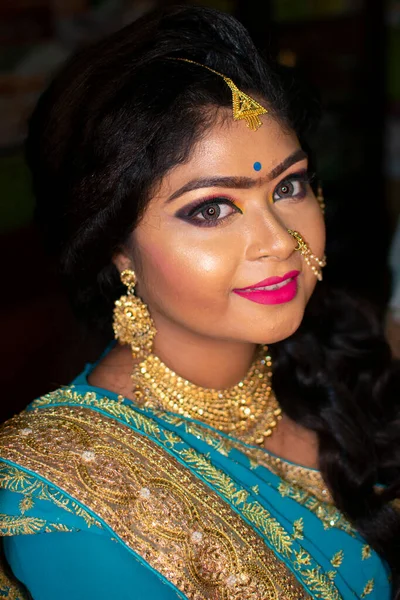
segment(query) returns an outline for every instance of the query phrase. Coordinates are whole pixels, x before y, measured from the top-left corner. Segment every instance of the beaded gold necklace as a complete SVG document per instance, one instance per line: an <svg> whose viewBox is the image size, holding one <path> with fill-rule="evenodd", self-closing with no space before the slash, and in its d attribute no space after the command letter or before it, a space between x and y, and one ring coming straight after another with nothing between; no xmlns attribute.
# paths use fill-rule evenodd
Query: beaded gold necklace
<svg viewBox="0 0 400 600"><path fill-rule="evenodd" d="M245 378L233 387L223 390L202 388L184 379L169 369L158 357L151 353L141 362L136 365L132 375L135 399L138 404L145 407L176 413L184 417L198 420L218 430L231 435L249 444L262 445L266 437L270 436L282 416L280 407L271 389L271 358L268 353L268 346L262 346Z"/></svg>

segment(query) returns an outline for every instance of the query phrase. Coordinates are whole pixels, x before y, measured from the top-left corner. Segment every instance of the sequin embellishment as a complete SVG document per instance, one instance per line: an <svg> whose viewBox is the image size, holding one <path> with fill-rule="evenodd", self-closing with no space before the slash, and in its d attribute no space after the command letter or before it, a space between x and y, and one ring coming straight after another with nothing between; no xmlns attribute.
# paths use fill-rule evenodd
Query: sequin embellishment
<svg viewBox="0 0 400 600"><path fill-rule="evenodd" d="M215 492L147 436L138 434L114 419L81 407L58 407L23 413L6 423L2 428L1 449L4 458L42 476L67 494L77 499L90 512L112 527L114 534L190 599L239 600L298 600L310 597L293 574L245 521ZM20 437L17 432L29 425L36 433L31 437Z"/></svg>

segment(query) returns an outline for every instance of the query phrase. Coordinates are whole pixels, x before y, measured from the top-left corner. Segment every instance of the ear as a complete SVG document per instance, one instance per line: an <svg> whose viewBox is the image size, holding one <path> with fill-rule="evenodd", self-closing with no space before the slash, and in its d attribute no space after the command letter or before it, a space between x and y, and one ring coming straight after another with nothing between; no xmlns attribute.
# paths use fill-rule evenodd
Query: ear
<svg viewBox="0 0 400 600"><path fill-rule="evenodd" d="M124 252L122 251L113 256L112 261L120 273L125 270L128 269L133 269L132 259Z"/></svg>

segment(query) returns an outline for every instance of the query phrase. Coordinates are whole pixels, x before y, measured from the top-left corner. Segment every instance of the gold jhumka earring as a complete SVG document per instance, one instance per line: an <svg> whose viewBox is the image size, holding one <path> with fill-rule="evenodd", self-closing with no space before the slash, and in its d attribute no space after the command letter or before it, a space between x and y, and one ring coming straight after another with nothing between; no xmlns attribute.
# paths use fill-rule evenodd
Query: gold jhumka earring
<svg viewBox="0 0 400 600"><path fill-rule="evenodd" d="M189 59L183 58L167 57L171 60L178 60L199 66L208 70L223 79L230 89L232 93L232 102L233 116L234 120L245 120L247 127L254 131L255 131L263 124L259 117L260 115L268 113L267 109L262 106L255 100L240 90L239 89L230 78L215 70L205 65Z"/></svg>
<svg viewBox="0 0 400 600"><path fill-rule="evenodd" d="M134 291L137 280L134 271L128 269L123 271L120 276L123 284L127 286L128 290L127 295L123 295L115 302L114 311L113 327L115 336L122 344L127 344L131 346L133 359L142 358L148 355L151 351L156 331L153 321L146 305L142 300L134 295Z"/></svg>
<svg viewBox="0 0 400 600"><path fill-rule="evenodd" d="M128 288L128 294L121 297L115 302L113 326L116 339L131 346L133 358L137 360L132 375L134 398L138 405L160 411L176 413L184 417L197 420L249 444L262 445L265 439L270 436L282 417L279 405L271 389L272 363L267 346L260 346L255 359L244 379L231 388L222 390L202 388L184 379L169 369L152 351L156 329L147 307L140 299L134 296L136 277L133 271L126 270L121 273L121 280Z"/></svg>

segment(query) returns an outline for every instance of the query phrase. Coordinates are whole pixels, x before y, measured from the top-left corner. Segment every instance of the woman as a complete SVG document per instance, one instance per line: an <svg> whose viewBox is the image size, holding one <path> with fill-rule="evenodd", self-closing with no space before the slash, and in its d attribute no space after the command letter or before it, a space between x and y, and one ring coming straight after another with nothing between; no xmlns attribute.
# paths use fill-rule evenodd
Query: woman
<svg viewBox="0 0 400 600"><path fill-rule="evenodd" d="M321 193L316 199L303 145L304 121L301 106L291 106L273 69L262 61L243 27L230 16L202 8L171 8L148 16L79 54L63 69L42 98L31 122L27 153L38 203L38 215L59 255L77 310L115 334L118 342L69 386L43 396L3 426L1 437L1 517L5 559L3 596L42 600L122 598L264 599L269 598L398 598L399 517L394 501L398 496L399 468L398 381L382 332L359 305L321 286L325 239Z"/></svg>

